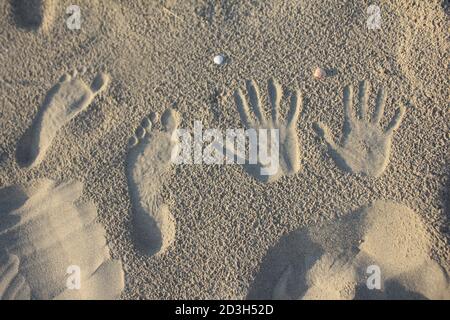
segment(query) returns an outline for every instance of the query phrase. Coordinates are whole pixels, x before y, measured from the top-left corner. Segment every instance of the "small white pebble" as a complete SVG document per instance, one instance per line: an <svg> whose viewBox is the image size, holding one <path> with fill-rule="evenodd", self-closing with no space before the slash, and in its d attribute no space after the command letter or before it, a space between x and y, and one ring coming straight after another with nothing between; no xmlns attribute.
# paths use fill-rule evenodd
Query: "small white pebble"
<svg viewBox="0 0 450 320"><path fill-rule="evenodd" d="M317 79L322 80L325 78L326 78L327 75L325 70L319 67L317 67L314 72L313 76Z"/></svg>
<svg viewBox="0 0 450 320"><path fill-rule="evenodd" d="M218 65L219 65L223 64L224 60L224 59L223 55L216 55L214 58L214 63Z"/></svg>

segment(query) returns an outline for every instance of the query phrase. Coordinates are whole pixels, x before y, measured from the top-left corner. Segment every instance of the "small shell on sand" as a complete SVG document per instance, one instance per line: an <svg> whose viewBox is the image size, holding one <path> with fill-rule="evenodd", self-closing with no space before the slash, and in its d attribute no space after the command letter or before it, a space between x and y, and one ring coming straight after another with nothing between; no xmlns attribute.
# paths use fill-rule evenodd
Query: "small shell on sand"
<svg viewBox="0 0 450 320"><path fill-rule="evenodd" d="M222 65L224 62L224 56L222 55L216 55L214 58L214 63L218 65Z"/></svg>
<svg viewBox="0 0 450 320"><path fill-rule="evenodd" d="M314 72L313 75L315 79L317 79L322 80L326 78L327 74L325 70L319 67L317 67Z"/></svg>

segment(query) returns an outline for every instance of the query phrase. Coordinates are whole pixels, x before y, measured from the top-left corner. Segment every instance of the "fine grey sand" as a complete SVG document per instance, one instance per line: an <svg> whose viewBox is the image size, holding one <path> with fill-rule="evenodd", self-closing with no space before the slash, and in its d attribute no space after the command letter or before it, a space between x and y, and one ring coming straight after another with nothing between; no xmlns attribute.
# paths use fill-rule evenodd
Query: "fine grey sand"
<svg viewBox="0 0 450 320"><path fill-rule="evenodd" d="M95 235L91 248L106 245L109 253L80 246L74 252L106 262L81 298L115 297L121 291L119 299L234 299L261 298L261 288L272 298L321 298L325 291L333 298L443 298L450 269L449 228L449 79L448 4L440 0L382 0L377 3L381 11L381 29L367 28L369 0L227 1L199 0L77 1L82 19L80 30L69 28L67 22L75 13L66 13L71 1L33 0L29 8L18 0L0 1L0 189L16 185L11 200L24 201L38 196L47 199L48 205L63 203L69 207L66 220L54 219L55 211L46 211L58 231L89 202L96 211L95 225L103 231ZM296 118L284 149L283 174L268 182L239 165L169 164L165 160L149 167L156 172L155 179L142 184L145 196L136 190L130 177L130 137L136 136L137 149L147 145L147 132L135 129L147 127L151 121L143 121L152 112L162 115L168 107L180 117L178 127L193 131L194 121L201 121L204 128L227 129L244 127L235 94L240 88L249 105L249 118L272 120L274 97L266 84L273 78L282 90L278 118L283 121ZM47 272L31 267L28 274L21 273L22 252L2 254L0 273L9 270L0 285L0 296L8 298L70 298L61 279L37 277ZM311 230L323 225L333 228L347 227L351 232L347 238L336 232L336 242L305 272L295 266L283 265L301 250L315 252L318 241L304 241L284 255L278 269L267 270L267 261L285 239L301 230ZM366 284L357 271L369 263L379 264L382 273L390 277L380 295L351 289ZM57 185L80 181L68 199L50 191L23 192L45 178ZM374 209L374 223L384 227L387 220L402 225L373 234L363 217L379 201L401 208L391 217L392 208ZM74 69L85 71L61 98L46 104L62 74L71 74ZM33 221L9 242L21 251L28 234L39 237L49 227ZM352 114L359 122L352 132L344 109L345 88L353 88ZM157 232L139 236L139 217L137 204L147 201L143 214ZM394 258L399 253L391 247L400 235L403 249L412 251L417 258L402 264ZM355 229L374 241L356 245L365 259L353 259L353 241L358 240ZM148 153L153 157L167 155L171 147L157 139ZM51 269L64 261L59 251L46 251L43 257ZM290 111L297 92L302 93L297 115ZM325 69L327 76L321 80L312 77L317 67ZM119 274L114 284L101 280L103 274ZM148 137L165 132L163 127L153 126ZM13 209L0 206L0 222ZM223 65L214 64L213 58L221 53L225 58ZM306 283L291 280L306 273ZM358 94L365 79L367 96ZM349 259L334 259L340 250ZM33 205L28 214L40 216ZM110 80L97 82L99 75L105 75ZM258 91L248 91L249 80ZM253 101L261 101L256 114ZM381 87L385 98L376 98ZM385 99L383 116L378 110ZM0 229L12 227L1 222ZM65 280L60 272L53 275ZM54 240L44 236L42 242Z"/></svg>

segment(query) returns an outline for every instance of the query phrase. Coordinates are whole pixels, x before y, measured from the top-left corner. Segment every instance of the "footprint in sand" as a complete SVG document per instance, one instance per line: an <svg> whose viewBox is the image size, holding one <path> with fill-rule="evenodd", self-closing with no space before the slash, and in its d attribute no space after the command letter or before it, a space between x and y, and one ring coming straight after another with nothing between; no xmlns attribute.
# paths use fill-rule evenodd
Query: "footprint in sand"
<svg viewBox="0 0 450 320"><path fill-rule="evenodd" d="M264 182L271 182L276 181L286 175L292 175L296 173L300 170L300 145L298 136L296 131L298 118L299 118L302 105L302 96L299 90L291 94L290 108L287 121L281 121L279 118L279 113L281 102L283 95L283 88L273 79L268 82L268 94L271 106L271 115L270 120L266 118L258 87L254 81L248 81L246 86L251 108L255 116L253 120L251 116L247 99L244 95L242 90L238 89L235 93L236 106L242 122L246 129L278 129L279 137L279 150L278 169L275 174L265 175L261 173L261 168L267 167L260 163L254 164L245 164L245 170L257 179ZM273 153L272 145L269 141L263 142L260 136L259 143L268 143L268 154Z"/></svg>
<svg viewBox="0 0 450 320"><path fill-rule="evenodd" d="M97 217L97 211L93 203L79 202L82 192L82 184L78 182L69 182L58 184L50 180L39 180L28 187L14 186L0 189L0 300L25 299L114 299L119 297L124 287L124 276L120 260L111 260L103 226L95 221ZM67 284L70 276L67 271L70 266L78 266L80 271L79 278L80 286L78 290L70 289Z"/></svg>
<svg viewBox="0 0 450 320"><path fill-rule="evenodd" d="M346 87L344 91L344 100L345 118L343 144L342 146L338 145L332 137L330 129L325 125L321 123L317 123L317 130L330 147L332 156L338 165L344 169L353 173L360 173L371 176L378 177L384 172L389 162L391 147L391 143L394 132L399 127L406 110L402 105L398 110L396 115L385 130L379 124L384 112L385 96L383 89L379 90L376 102L375 112L371 120L367 119L368 101L368 91L367 84L365 81L360 84L359 98L360 114L359 118L355 117L352 110L353 93L351 87Z"/></svg>
<svg viewBox="0 0 450 320"><path fill-rule="evenodd" d="M148 255L159 253L164 253L174 240L176 226L175 221L167 205L162 202L160 191L163 182L167 180L170 175L172 153L176 154L177 142L175 132L179 123L179 116L173 109L166 109L161 118L161 128L152 128L157 126L156 115L144 118L142 122L129 142L130 148L127 158L126 173L131 197L136 241L138 248Z"/></svg>
<svg viewBox="0 0 450 320"><path fill-rule="evenodd" d="M34 167L39 165L44 158L46 153L52 142L62 127L90 105L96 95L105 90L109 82L109 78L107 74L101 72L97 74L90 87L82 80L78 76L75 70L71 75L67 74L63 75L57 84L49 90L39 111L31 126L20 140L17 147L16 157L18 164L22 167Z"/></svg>
<svg viewBox="0 0 450 320"><path fill-rule="evenodd" d="M445 271L431 257L432 241L425 225L417 214L405 206L394 202L386 201L376 201L375 203L336 220L302 228L282 238L278 244L270 250L263 262L260 272L249 293L248 299L423 299L450 299L450 288ZM367 284L368 275L367 268L373 265L380 267L380 289L368 289Z"/></svg>
<svg viewBox="0 0 450 320"><path fill-rule="evenodd" d="M55 7L55 0L10 0L12 12L16 25L22 28L30 30L37 30L41 29L46 30L51 24L53 20Z"/></svg>

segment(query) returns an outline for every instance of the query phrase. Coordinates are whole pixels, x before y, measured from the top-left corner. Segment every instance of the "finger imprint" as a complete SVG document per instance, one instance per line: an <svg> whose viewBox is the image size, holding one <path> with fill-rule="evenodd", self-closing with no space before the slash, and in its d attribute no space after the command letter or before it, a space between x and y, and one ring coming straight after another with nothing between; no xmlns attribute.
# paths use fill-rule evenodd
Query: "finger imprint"
<svg viewBox="0 0 450 320"><path fill-rule="evenodd" d="M252 108L255 114L257 120L263 125L267 122L266 121L263 112L261 108L261 102L259 90L257 85L254 80L252 80L247 82L247 90Z"/></svg>
<svg viewBox="0 0 450 320"><path fill-rule="evenodd" d="M385 90L382 88L380 88L377 96L376 102L374 115L372 121L374 123L379 123L384 113L385 102L386 98Z"/></svg>
<svg viewBox="0 0 450 320"><path fill-rule="evenodd" d="M248 128L252 126L252 121L250 120L249 109L248 104L245 97L240 89L237 89L235 93L235 98L237 109L244 126Z"/></svg>
<svg viewBox="0 0 450 320"><path fill-rule="evenodd" d="M359 107L360 117L363 121L366 117L368 105L368 84L365 80L360 83L359 92L359 99L358 97L359 103Z"/></svg>
<svg viewBox="0 0 450 320"><path fill-rule="evenodd" d="M282 89L280 85L273 79L272 78L269 82L268 89L270 102L272 106L272 119L274 123L278 123L279 117L278 112L279 114L280 103L282 96Z"/></svg>

